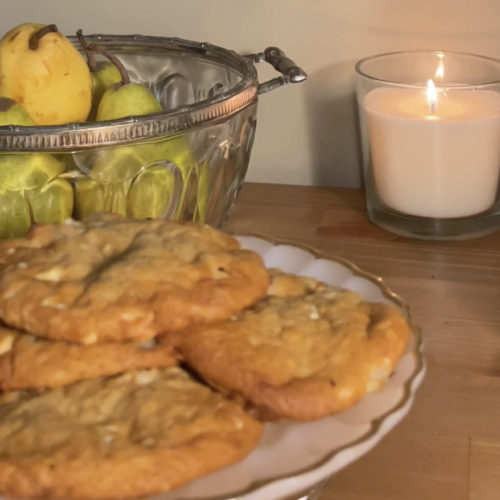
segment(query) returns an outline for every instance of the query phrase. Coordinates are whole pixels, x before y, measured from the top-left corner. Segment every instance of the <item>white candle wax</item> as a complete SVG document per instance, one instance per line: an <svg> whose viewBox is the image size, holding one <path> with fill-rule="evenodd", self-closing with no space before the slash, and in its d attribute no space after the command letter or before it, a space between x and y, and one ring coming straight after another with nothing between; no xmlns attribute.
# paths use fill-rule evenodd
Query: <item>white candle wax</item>
<svg viewBox="0 0 500 500"><path fill-rule="evenodd" d="M490 208L495 200L499 182L500 168L500 94L493 91L454 90L448 93L438 91L436 107L431 111L425 90L377 88L368 93L364 100L375 188L382 201L388 206L407 214L437 218L450 218L474 215Z"/></svg>

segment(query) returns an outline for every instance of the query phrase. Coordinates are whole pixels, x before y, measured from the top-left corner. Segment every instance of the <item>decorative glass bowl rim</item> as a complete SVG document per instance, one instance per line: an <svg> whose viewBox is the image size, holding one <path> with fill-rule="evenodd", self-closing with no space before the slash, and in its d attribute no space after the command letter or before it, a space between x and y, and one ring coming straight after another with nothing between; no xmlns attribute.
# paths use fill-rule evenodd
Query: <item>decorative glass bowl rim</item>
<svg viewBox="0 0 500 500"><path fill-rule="evenodd" d="M172 136L224 118L237 112L254 102L258 93L258 82L256 70L252 60L228 49L205 42L198 42L172 37L167 37L136 35L114 35L96 34L85 36L89 42L97 42L102 46L111 50L115 47L164 50L211 60L236 70L241 76L240 80L231 88L199 102L148 115L98 122L74 123L63 125L24 127L16 126L0 126L0 152L70 151L125 144L148 139ZM70 40L76 45L76 37L69 36Z"/></svg>

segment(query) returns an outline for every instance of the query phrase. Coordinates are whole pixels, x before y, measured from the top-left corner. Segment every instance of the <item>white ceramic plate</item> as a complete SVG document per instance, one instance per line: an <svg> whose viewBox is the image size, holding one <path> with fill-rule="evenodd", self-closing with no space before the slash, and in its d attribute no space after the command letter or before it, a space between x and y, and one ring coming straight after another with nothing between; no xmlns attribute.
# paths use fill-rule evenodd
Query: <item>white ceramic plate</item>
<svg viewBox="0 0 500 500"><path fill-rule="evenodd" d="M402 420L411 407L415 392L423 379L425 371L420 333L412 323L412 337L406 352L396 367L394 374L382 391L368 395L354 407L340 414L309 423L290 423L286 422L266 424L264 434L257 449L243 461L191 483L173 492L154 496L149 500L219 500L223 499L242 500L271 500L300 492L323 480L368 452L392 429ZM409 319L409 310L403 301L389 289L380 278L364 272L349 262L325 257L314 251L287 244L281 244L250 236L240 236L239 239L243 246L259 253L268 267L278 267L287 272L314 277L333 285L342 286L356 291L369 301L391 303L402 309Z"/></svg>

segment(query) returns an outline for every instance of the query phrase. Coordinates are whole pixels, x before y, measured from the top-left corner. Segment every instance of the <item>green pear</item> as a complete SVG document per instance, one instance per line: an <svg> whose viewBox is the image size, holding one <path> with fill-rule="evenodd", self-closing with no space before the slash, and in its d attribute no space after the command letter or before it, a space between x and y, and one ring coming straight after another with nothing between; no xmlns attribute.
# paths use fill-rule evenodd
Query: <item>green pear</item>
<svg viewBox="0 0 500 500"><path fill-rule="evenodd" d="M45 185L65 171L66 167L64 163L48 153L1 153L0 158L0 238L16 237L24 235L32 224L31 215L36 222L48 221L58 222L60 218L53 220L54 208L57 203L61 207L59 211L65 213L69 218L72 210L72 195L68 197L68 187L71 192L71 186L67 183L65 195L59 200L58 195L52 188L47 198L46 190L42 191ZM33 126L34 122L23 107L11 99L0 96L0 125Z"/></svg>
<svg viewBox="0 0 500 500"><path fill-rule="evenodd" d="M24 107L12 99L5 97L0 97L0 126L14 125L21 126L34 126L35 123Z"/></svg>
<svg viewBox="0 0 500 500"><path fill-rule="evenodd" d="M56 178L41 187L26 192L26 196L28 200L34 222L39 224L54 223L61 223L72 216L73 208L73 188L69 181L63 178Z"/></svg>
<svg viewBox="0 0 500 500"><path fill-rule="evenodd" d="M131 183L133 179L145 164L145 159L141 147L134 145L125 145L123 146L114 146L101 149L92 153L90 161L92 162L92 169L90 173L91 177L101 183L106 184L118 182L122 181Z"/></svg>
<svg viewBox="0 0 500 500"><path fill-rule="evenodd" d="M142 155L149 163L163 161L174 163L177 167L181 176L182 187L176 212L173 217L175 219L180 219L186 204L196 204L196 200L190 200L188 190L191 184L190 179L192 175L198 176L199 172L199 167L198 162L191 149L187 134L182 134L153 143L140 146L142 149Z"/></svg>
<svg viewBox="0 0 500 500"><path fill-rule="evenodd" d="M91 74L92 82L92 107L88 117L88 121L95 121L96 119L98 105L103 94L112 85L121 81L121 74L116 65L109 61L97 61L93 55L93 51L89 49L88 45L84 37L81 29L79 29L76 34L85 53L87 58L87 63Z"/></svg>
<svg viewBox="0 0 500 500"><path fill-rule="evenodd" d="M119 70L121 77L120 81L107 88L100 99L96 117L97 121L105 121L135 116L139 116L161 112L163 108L153 93L143 85L131 82L127 71L124 66L118 58L112 54L93 43L88 45L89 50L93 50L107 57Z"/></svg>
<svg viewBox="0 0 500 500"><path fill-rule="evenodd" d="M116 83L120 82L121 78L119 70L117 69L115 65L109 62L98 61L96 71L92 73L93 91L93 103L90 115L89 116L89 120L96 121L97 117L97 110L102 96L106 90Z"/></svg>
<svg viewBox="0 0 500 500"><path fill-rule="evenodd" d="M93 154L92 163L92 169L90 173L91 178L98 183L102 192L102 210L111 212L125 216L127 211L127 193L134 179L144 165L144 159L139 148L135 146L126 146L103 148ZM87 199L85 201L81 200L81 204L87 206L91 206L92 201L87 198L93 195L89 189L86 193ZM80 197L86 196L81 192Z"/></svg>
<svg viewBox="0 0 500 500"><path fill-rule="evenodd" d="M0 155L0 187L4 189L15 190L27 190L41 187L48 182L65 171L65 165L51 154L45 153L4 153Z"/></svg>
<svg viewBox="0 0 500 500"><path fill-rule="evenodd" d="M162 107L154 95L145 87L139 84L133 83L124 84L119 83L113 85L105 91L100 100L96 114L97 121L104 121L117 119L126 117L137 116L160 112L162 111Z"/></svg>
<svg viewBox="0 0 500 500"><path fill-rule="evenodd" d="M17 153L5 152L0 155L0 188L13 190L18 189L30 189L37 186L42 185L49 180L63 172L65 169L65 165L50 154L36 153ZM30 126L34 125L34 121L23 107L10 98L0 97L0 125Z"/></svg>
<svg viewBox="0 0 500 500"><path fill-rule="evenodd" d="M20 191L5 190L0 188L0 239L23 236L27 233L31 225L31 220L29 206L24 196L24 193Z"/></svg>

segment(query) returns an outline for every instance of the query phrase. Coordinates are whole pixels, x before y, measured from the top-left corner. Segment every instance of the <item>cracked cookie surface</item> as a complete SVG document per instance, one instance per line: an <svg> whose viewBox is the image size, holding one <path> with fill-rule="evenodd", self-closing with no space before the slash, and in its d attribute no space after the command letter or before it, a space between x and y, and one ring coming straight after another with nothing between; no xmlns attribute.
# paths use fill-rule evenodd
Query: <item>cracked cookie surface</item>
<svg viewBox="0 0 500 500"><path fill-rule="evenodd" d="M238 242L230 236L207 226L158 220L137 221L111 216L100 216L81 223L39 226L25 238L0 242L0 317L7 324L41 337L66 340L86 344L109 341L145 341L165 330L177 330L192 324L222 319L253 303L265 294L270 279L261 259L255 252L240 249Z"/></svg>
<svg viewBox="0 0 500 500"><path fill-rule="evenodd" d="M40 339L11 328L0 326L0 390L9 390L29 388L57 387L77 381L107 375L113 375L134 369L173 366L177 365L177 356L171 346L157 344L153 339L143 343L104 343L87 346L63 341L53 341Z"/></svg>
<svg viewBox="0 0 500 500"><path fill-rule="evenodd" d="M255 447L262 431L262 425L243 411L241 407L197 382L179 367L131 372L115 377L83 381L60 388L43 391L13 391L0 395L0 494L18 497L67 499L131 498L169 490L183 483L241 459Z"/></svg>
<svg viewBox="0 0 500 500"><path fill-rule="evenodd" d="M231 319L167 334L164 341L174 343L180 350L187 363L216 388L226 393L244 398L268 415L298 420L312 420L343 410L353 405L366 394L382 387L404 350L409 338L409 327L403 315L396 309L387 305L365 302L357 293L328 286L313 279L288 276L279 273L273 277L268 296L253 306L235 315Z"/></svg>

